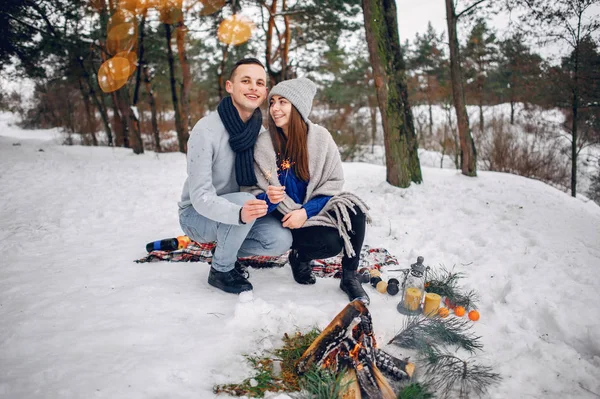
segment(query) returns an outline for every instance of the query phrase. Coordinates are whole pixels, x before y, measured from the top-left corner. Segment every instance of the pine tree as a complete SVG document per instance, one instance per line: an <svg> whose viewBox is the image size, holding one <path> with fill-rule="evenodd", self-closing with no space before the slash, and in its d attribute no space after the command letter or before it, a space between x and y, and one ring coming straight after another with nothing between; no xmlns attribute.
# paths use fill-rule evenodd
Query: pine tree
<svg viewBox="0 0 600 399"><path fill-rule="evenodd" d="M497 68L491 71L489 75L489 84L490 88L497 97L499 102L509 102L511 108L510 123L514 124L515 105L517 102L528 103L539 103L541 94L547 92L541 88L544 87L543 78L544 72L543 65L543 61L540 55L532 52L530 48L525 44L525 39L522 33L517 33L512 36L500 42L499 47L500 52Z"/></svg>
<svg viewBox="0 0 600 399"><path fill-rule="evenodd" d="M489 70L495 61L495 55L497 51L496 37L494 31L490 29L482 18L479 18L472 29L463 52L463 56L465 64L465 78L468 83L466 87L468 93L471 93L476 100L479 110L479 128L480 132L484 131L485 124L483 112L483 106L486 102L486 89Z"/></svg>
<svg viewBox="0 0 600 399"><path fill-rule="evenodd" d="M445 62L445 54L442 45L444 41L444 33L437 34L430 21L425 34L421 35L417 33L414 43L414 50L412 57L408 57L407 63L416 76L417 91L422 93L428 106L428 113L429 117L428 124L429 135L433 136L433 118L432 105L440 100L439 77L443 70L447 65Z"/></svg>

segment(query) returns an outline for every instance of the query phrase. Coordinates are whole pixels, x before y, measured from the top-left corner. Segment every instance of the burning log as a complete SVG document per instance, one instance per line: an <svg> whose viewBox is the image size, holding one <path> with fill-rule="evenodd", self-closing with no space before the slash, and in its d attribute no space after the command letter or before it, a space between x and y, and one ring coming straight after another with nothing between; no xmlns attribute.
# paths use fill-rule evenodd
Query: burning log
<svg viewBox="0 0 600 399"><path fill-rule="evenodd" d="M372 321L369 311L362 301L354 300L342 310L313 342L300 359L296 367L299 374L303 374L314 366L333 369L337 372L346 371L342 383L350 382L343 397L345 399L375 398L380 399L395 399L396 395L383 374L382 371L397 380L411 378L414 372L414 365L407 360L398 359L377 348L372 328Z"/></svg>

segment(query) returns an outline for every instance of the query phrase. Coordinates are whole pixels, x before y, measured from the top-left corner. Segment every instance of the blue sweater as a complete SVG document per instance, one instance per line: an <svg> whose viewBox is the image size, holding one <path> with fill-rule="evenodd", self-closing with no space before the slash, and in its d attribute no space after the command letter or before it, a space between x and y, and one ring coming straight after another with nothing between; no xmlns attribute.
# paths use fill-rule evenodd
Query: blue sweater
<svg viewBox="0 0 600 399"><path fill-rule="evenodd" d="M306 196L306 192L308 184L297 177L292 167L290 169L283 171L278 170L278 179L281 185L285 187L286 194L298 204L302 204ZM316 196L307 202L302 206L306 211L308 219L318 214L323 208L331 197L332 196ZM278 204L271 204L265 192L257 195L257 198L266 201L268 205L268 213L270 213L277 208Z"/></svg>

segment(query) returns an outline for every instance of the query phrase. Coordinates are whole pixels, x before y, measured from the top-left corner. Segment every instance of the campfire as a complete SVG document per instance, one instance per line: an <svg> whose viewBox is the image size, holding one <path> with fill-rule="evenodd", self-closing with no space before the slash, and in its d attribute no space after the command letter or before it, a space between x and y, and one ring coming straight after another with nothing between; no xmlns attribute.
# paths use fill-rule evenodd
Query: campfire
<svg viewBox="0 0 600 399"><path fill-rule="evenodd" d="M348 384L343 399L359 399L363 398L378 399L395 399L396 395L383 373L395 380L409 379L413 376L415 366L406 359L398 359L377 348L376 341L373 333L371 316L366 306L359 300L354 300L345 307L332 321L315 340L305 352L297 364L297 372L302 375L314 366L328 368L337 372L345 372L342 383Z"/></svg>

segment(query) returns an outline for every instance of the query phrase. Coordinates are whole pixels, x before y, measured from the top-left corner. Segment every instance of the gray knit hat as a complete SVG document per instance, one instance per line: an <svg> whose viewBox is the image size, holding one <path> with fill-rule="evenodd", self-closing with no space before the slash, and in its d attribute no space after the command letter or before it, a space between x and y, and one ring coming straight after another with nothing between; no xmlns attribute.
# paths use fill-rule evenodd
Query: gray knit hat
<svg viewBox="0 0 600 399"><path fill-rule="evenodd" d="M312 104L317 88L314 82L306 78L297 78L280 82L271 89L268 98L269 103L273 95L277 95L285 98L293 104L299 112L304 120L307 121L312 108Z"/></svg>

